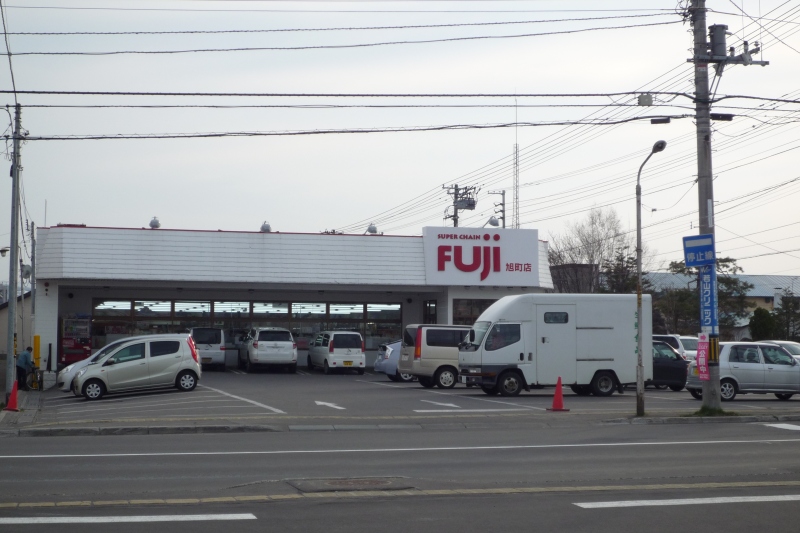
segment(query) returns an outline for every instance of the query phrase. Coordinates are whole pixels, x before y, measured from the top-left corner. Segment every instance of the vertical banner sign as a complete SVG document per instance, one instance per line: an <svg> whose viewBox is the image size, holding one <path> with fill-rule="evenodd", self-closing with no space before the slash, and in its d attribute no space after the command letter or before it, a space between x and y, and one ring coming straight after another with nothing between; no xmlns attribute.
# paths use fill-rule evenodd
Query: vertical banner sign
<svg viewBox="0 0 800 533"><path fill-rule="evenodd" d="M717 290L716 269L714 264L700 267L700 319L701 331L710 335L719 335L717 309Z"/></svg>
<svg viewBox="0 0 800 533"><path fill-rule="evenodd" d="M698 336L698 343L696 359L696 363L699 374L699 379L702 381L709 381L710 377L708 364L709 346L709 335L706 333L700 333Z"/></svg>

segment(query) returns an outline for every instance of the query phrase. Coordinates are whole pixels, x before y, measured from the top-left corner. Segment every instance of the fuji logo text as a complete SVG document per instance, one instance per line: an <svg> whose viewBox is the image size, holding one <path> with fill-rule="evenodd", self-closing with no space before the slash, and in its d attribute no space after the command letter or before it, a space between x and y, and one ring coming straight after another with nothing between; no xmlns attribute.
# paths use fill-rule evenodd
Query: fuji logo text
<svg viewBox="0 0 800 533"><path fill-rule="evenodd" d="M474 272L480 270L480 280L483 281L489 276L490 272L501 272L501 258L499 246L482 246L440 245L437 250L438 266L438 271L444 271L447 262L453 262L456 268L463 272ZM493 236L484 233L483 238L484 242L492 239L495 241L500 241L500 235L496 234ZM470 251L464 252L471 247L471 262L465 263L465 254L469 255Z"/></svg>

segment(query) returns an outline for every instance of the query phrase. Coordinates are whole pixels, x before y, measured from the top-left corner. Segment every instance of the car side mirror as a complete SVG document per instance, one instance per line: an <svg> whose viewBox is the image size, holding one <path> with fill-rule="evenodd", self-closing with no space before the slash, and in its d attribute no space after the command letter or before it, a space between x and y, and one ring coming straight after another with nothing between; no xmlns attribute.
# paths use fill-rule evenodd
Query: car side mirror
<svg viewBox="0 0 800 533"><path fill-rule="evenodd" d="M475 332L474 330L470 330L469 335L469 339L471 343L474 343L475 339Z"/></svg>
<svg viewBox="0 0 800 533"><path fill-rule="evenodd" d="M111 366L115 364L117 362L112 358L108 359L103 365L104 366Z"/></svg>
<svg viewBox="0 0 800 533"><path fill-rule="evenodd" d="M798 365L798 361L793 356L792 358L792 366L796 366Z"/></svg>

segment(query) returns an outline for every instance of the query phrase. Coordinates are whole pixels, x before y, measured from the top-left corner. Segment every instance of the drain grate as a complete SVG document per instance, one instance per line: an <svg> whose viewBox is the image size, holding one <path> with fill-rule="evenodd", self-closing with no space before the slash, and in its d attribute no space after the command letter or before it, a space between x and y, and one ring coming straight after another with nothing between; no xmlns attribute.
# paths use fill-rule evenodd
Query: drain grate
<svg viewBox="0 0 800 533"><path fill-rule="evenodd" d="M315 479L287 480L288 484L303 492L369 491L372 490L404 490L416 488L403 478L338 478L334 479Z"/></svg>

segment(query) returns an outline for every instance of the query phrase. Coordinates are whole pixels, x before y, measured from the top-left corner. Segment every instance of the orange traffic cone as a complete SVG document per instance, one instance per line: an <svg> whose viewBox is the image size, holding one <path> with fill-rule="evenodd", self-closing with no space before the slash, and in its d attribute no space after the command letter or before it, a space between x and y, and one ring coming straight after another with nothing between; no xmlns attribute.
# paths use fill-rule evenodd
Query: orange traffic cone
<svg viewBox="0 0 800 533"><path fill-rule="evenodd" d="M546 410L553 411L570 411L564 408L563 397L562 384L561 377L559 376L553 401L553 407Z"/></svg>
<svg viewBox="0 0 800 533"><path fill-rule="evenodd" d="M17 399L18 393L18 387L16 379L13 383L12 389L9 398L8 405L2 410L11 411L18 411Z"/></svg>

